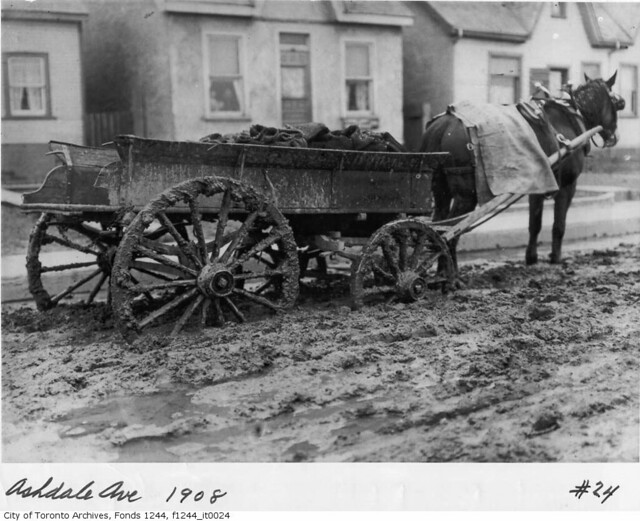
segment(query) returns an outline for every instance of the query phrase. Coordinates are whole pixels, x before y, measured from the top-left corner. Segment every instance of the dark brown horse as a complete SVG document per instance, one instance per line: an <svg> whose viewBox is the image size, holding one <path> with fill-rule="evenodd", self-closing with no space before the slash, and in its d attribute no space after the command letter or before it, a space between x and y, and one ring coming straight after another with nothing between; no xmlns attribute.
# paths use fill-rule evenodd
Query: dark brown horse
<svg viewBox="0 0 640 521"><path fill-rule="evenodd" d="M617 110L624 108L624 100L610 90L616 79L616 73L608 80L585 78L586 82L572 91L568 102L550 99L536 100L543 113L542 120L529 122L543 150L549 156L560 148L557 137L560 134L570 141L587 130L600 125L604 128L600 133L605 147L616 145L617 139ZM422 152L449 152L452 157L452 165L441 168L433 174L432 188L435 204L434 221L456 217L474 210L477 204L473 155L470 149L467 131L462 122L453 115L446 114L432 120L427 126L420 148ZM584 167L584 160L589 150L588 143L566 156L552 168L559 188L553 196L555 200L552 249L550 261L558 264L561 260L561 249L566 223L566 215L576 190L577 179ZM529 195L530 216L529 223L530 238L526 253L526 264L537 263L537 238L541 228L542 213L545 194ZM456 249L458 238L449 243L456 271L457 269Z"/></svg>

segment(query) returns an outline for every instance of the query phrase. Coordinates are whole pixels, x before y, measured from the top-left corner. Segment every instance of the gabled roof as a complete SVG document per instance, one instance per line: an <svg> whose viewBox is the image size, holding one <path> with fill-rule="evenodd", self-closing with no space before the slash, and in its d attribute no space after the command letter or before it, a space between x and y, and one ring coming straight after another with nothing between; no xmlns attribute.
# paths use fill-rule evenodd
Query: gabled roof
<svg viewBox="0 0 640 521"><path fill-rule="evenodd" d="M589 40L593 47L626 47L633 45L640 23L640 4L634 3L580 3L578 5Z"/></svg>
<svg viewBox="0 0 640 521"><path fill-rule="evenodd" d="M377 1L331 0L331 4L333 8L336 19L339 22L381 25L389 25L404 26L413 24L413 15L410 9L405 6L402 2L394 1Z"/></svg>
<svg viewBox="0 0 640 521"><path fill-rule="evenodd" d="M471 1L451 2L428 2L428 6L436 17L453 35L518 42L523 42L529 37L543 4L536 2L475 2Z"/></svg>
<svg viewBox="0 0 640 521"><path fill-rule="evenodd" d="M457 2L422 2L452 35L467 37L516 42L524 42L529 38L537 23L544 4L540 2ZM640 23L640 4L635 2L615 3L580 3L578 5L587 35L592 46L597 47L626 47L633 44L637 36Z"/></svg>
<svg viewBox="0 0 640 521"><path fill-rule="evenodd" d="M2 19L22 19L35 20L58 21L81 21L87 16L88 12L81 2L69 0L42 0L35 2L21 0L12 2L2 1Z"/></svg>

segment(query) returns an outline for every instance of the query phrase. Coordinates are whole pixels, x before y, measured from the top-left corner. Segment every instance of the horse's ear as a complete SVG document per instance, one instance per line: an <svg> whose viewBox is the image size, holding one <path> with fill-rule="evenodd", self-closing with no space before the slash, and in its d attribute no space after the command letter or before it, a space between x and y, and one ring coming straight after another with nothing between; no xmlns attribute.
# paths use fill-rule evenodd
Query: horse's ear
<svg viewBox="0 0 640 521"><path fill-rule="evenodd" d="M584 74L585 82L587 82L591 81L591 77L590 79L589 77L586 73L582 73Z"/></svg>
<svg viewBox="0 0 640 521"><path fill-rule="evenodd" d="M615 82L617 74L617 69L612 76L605 82L610 89L611 89Z"/></svg>

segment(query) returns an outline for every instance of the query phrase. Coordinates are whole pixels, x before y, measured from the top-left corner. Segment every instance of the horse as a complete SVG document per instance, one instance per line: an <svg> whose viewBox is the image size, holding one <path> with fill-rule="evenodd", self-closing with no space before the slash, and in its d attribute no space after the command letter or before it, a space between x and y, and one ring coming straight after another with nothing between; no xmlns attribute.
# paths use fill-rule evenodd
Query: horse
<svg viewBox="0 0 640 521"><path fill-rule="evenodd" d="M547 98L530 100L541 108L541 118L536 120L527 119L543 151L549 156L558 150L565 139L569 140L599 125L603 127L599 133L606 148L617 144L617 111L624 109L624 99L611 91L617 72L607 80L589 78L585 73L585 83L568 91L569 101ZM449 152L452 163L438 168L432 176L432 192L434 200L434 222L454 218L474 210L477 205L473 151L467 131L463 123L455 116L447 113L436 117L427 124L420 147L420 152ZM559 189L554 194L554 222L552 230L552 248L549 262L556 264L561 262L562 240L565 232L567 212L576 191L577 180L584 167L585 157L590 149L589 142L575 149L551 167ZM527 266L538 262L537 250L537 239L541 228L543 205L546 194L529 195L529 240L525 256ZM454 238L448 243L457 278L458 268L456 251L458 238Z"/></svg>

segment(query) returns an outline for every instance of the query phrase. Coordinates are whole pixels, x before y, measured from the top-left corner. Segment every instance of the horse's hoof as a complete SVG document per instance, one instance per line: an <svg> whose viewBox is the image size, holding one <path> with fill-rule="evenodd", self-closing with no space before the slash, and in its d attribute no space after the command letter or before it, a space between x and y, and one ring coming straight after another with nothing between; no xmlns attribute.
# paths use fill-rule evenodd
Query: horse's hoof
<svg viewBox="0 0 640 521"><path fill-rule="evenodd" d="M561 264L562 262L561 258L557 256L550 254L549 256L549 260L550 264Z"/></svg>

